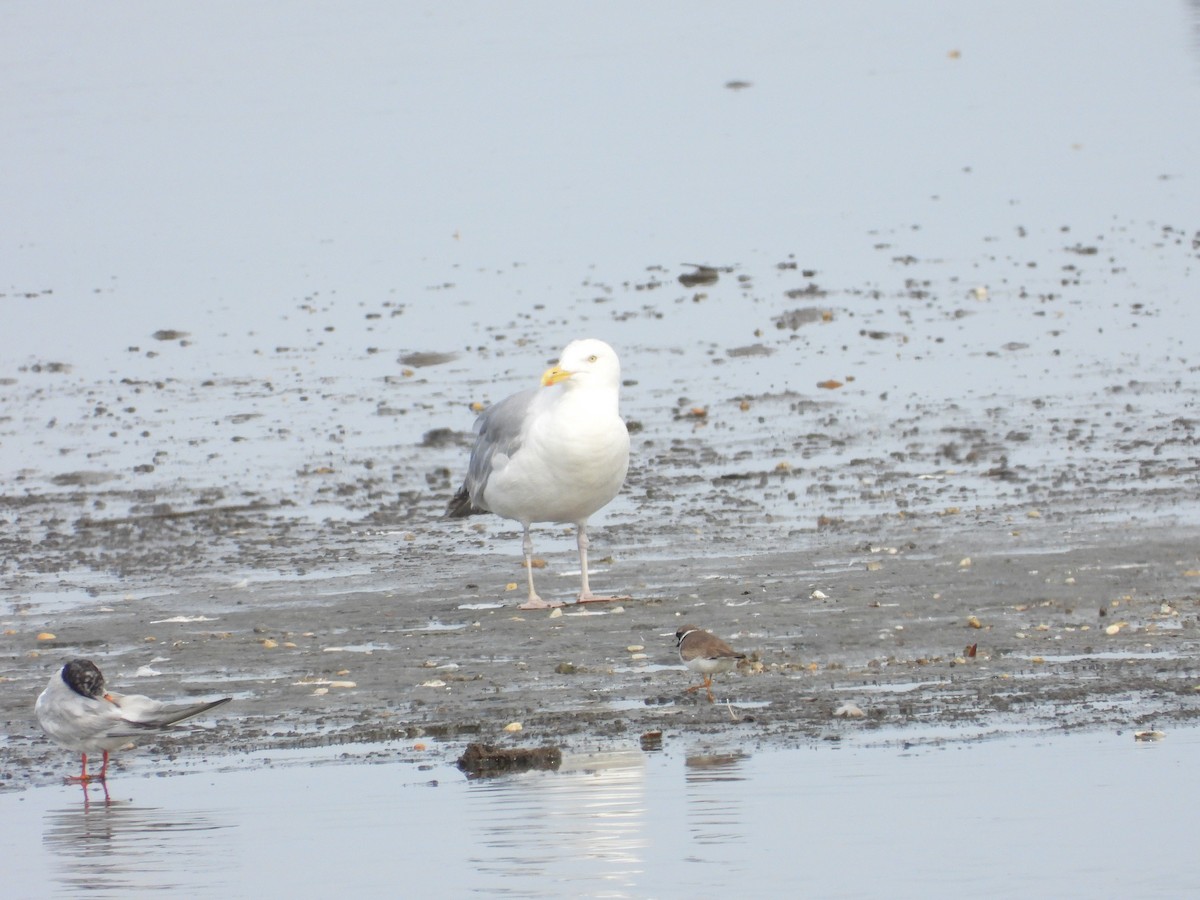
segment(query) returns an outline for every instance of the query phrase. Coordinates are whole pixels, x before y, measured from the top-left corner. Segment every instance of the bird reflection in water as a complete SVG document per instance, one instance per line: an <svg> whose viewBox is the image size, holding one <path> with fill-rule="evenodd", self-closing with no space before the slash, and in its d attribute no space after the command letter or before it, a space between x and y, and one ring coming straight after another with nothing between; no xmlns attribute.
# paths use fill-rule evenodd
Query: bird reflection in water
<svg viewBox="0 0 1200 900"><path fill-rule="evenodd" d="M113 802L108 791L107 780L100 780L98 781L77 781L83 792L83 807L85 812L90 811L93 802L100 803L97 798L94 802L89 789L99 788L103 795L103 805L108 806Z"/></svg>
<svg viewBox="0 0 1200 900"><path fill-rule="evenodd" d="M103 782L83 785L84 804L46 811L42 841L59 868L52 875L62 886L92 892L107 891L116 896L135 890L175 886L188 881L185 873L213 857L214 833L229 827L213 821L209 812L139 807L129 802L112 799ZM89 796L89 787L97 795Z"/></svg>
<svg viewBox="0 0 1200 900"><path fill-rule="evenodd" d="M744 782L747 778L741 767L749 757L745 753L735 752L720 754L700 754L687 757L685 763L685 785L689 828L694 842L706 845L725 845L744 842L747 828L744 800Z"/></svg>
<svg viewBox="0 0 1200 900"><path fill-rule="evenodd" d="M558 772L542 772L471 782L469 797L475 807L468 818L476 832L471 866L493 886L497 875L512 889L535 884L579 885L582 890L599 882L606 885L606 896L619 897L633 896L645 867L646 834L645 761L639 751L617 752L565 756Z"/></svg>

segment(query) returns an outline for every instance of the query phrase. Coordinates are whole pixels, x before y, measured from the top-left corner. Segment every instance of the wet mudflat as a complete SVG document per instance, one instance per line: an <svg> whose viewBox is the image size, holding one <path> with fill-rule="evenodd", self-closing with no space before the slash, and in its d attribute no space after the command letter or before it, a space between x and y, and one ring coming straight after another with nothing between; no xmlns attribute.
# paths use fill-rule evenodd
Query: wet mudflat
<svg viewBox="0 0 1200 900"><path fill-rule="evenodd" d="M1065 748L1085 784L1128 784L1132 804L1146 784L1105 774L1104 759L1149 760L1166 782L1191 753L1200 700L1200 471L1195 356L1200 136L1196 9L1187 3L1142 10L1021 4L968 15L932 2L884 30L839 13L658 10L568 21L547 6L514 21L454 13L280 17L270 69L260 40L233 21L212 34L236 91L195 50L195 10L185 4L153 21L117 4L126 51L102 53L104 27L85 6L68 25L29 5L0 40L28 77L1 113L22 164L3 167L5 283L0 286L0 723L0 803L39 812L44 852L96 819L55 820L83 794L58 784L79 762L37 731L31 704L53 670L74 655L94 658L117 690L181 699L234 695L235 702L183 734L115 757L111 823L150 833L159 808L209 852L231 832L288 815L238 804L252 782L303 794L293 777L386 798L374 776L404 784L402 803L346 814L350 829L395 812L399 828L434 824L444 801L574 792L595 768L631 773L658 809L715 755L748 807L669 853L700 868L729 850L727 871L754 885L771 782L800 758L795 804L819 800L841 762L876 766L860 806L891 790L901 820L914 802L896 755L937 742L919 758L1030 766L1029 747ZM531 384L571 338L601 336L620 352L633 457L625 491L592 522L593 587L632 599L549 614L520 612L520 528L491 516L451 522L441 516L466 466L475 409ZM472 784L451 765L469 742L561 747L581 770ZM741 671L717 677L710 705L674 655L672 634L683 621L709 628L751 657ZM572 535L543 525L534 534L541 593L568 600L578 583ZM494 873L527 858L508 832L485 862ZM923 782L972 796L957 766L934 766ZM627 896L672 892L640 876L619 882ZM553 889L516 885L513 893L588 892L564 873ZM1059 799L1072 783L1049 764L1045 790ZM63 893L100 876L60 871ZM484 835L499 816L485 809L473 823ZM645 44L667 24L678 40ZM1143 748L1134 731L1166 733Z"/></svg>
<svg viewBox="0 0 1200 900"><path fill-rule="evenodd" d="M283 369L320 369L282 391L272 376L99 377L22 369L6 417L6 443L26 446L2 502L8 511L5 633L9 785L57 779L72 763L37 731L28 707L50 672L70 656L94 656L117 689L168 696L236 695L219 728L158 751L186 756L362 740L434 741L452 759L468 739L591 747L656 731L738 732L748 741L809 742L844 727L834 713L848 701L864 713L856 728L945 723L1128 727L1189 720L1200 710L1196 656L1200 560L1195 367L1173 322L1193 316L1183 295L1106 311L1102 329L1087 299L900 294L883 303L842 288L824 293L806 325L776 326L797 304L781 290L754 297L738 282L699 299L659 278L656 296L629 286L596 321L592 299L574 300L559 324L519 320L500 349L474 347L420 368L313 348L288 352ZM489 402L537 378L545 350L582 331L603 330L624 355L634 460L625 492L595 521L593 556L597 589L631 593L630 602L522 613L519 527L491 516L451 522L441 515L468 456L472 402ZM718 678L718 705L683 691L692 683L674 655L672 634L686 620L712 630L752 657L741 672ZM543 525L534 537L543 594L570 599L578 579L570 530ZM762 351L742 353L715 333L735 308ZM321 319L371 340L375 321L330 305ZM907 320L899 338L858 334L865 304L872 321ZM1004 329L1051 346L1041 351L996 345ZM1174 264L1187 272L1197 251L1173 246ZM792 270L774 266L770 278L793 284Z"/></svg>

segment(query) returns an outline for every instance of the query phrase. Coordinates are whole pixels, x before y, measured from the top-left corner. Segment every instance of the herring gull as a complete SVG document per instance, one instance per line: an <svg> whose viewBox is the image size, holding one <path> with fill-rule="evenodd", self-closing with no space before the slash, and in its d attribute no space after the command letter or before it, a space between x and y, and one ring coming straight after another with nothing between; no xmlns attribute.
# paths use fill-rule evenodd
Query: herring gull
<svg viewBox="0 0 1200 900"><path fill-rule="evenodd" d="M542 375L541 385L514 394L484 410L475 423L477 435L464 483L450 502L447 515L459 518L486 511L521 522L529 595L521 609L537 609L563 605L542 600L534 588L530 525L535 522L571 523L576 526L582 585L577 600L582 603L618 599L594 595L589 587L587 519L615 497L623 485L629 462L629 434L619 414L620 366L615 350L599 339L581 339L566 345L557 364Z"/></svg>

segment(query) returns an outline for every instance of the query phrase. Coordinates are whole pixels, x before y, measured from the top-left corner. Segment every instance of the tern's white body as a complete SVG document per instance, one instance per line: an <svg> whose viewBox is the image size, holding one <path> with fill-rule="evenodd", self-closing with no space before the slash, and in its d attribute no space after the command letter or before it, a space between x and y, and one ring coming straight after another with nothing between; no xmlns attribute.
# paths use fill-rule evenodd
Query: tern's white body
<svg viewBox="0 0 1200 900"><path fill-rule="evenodd" d="M87 753L103 752L106 771L108 752L127 746L150 732L160 731L229 701L231 697L198 704L168 704L140 695L125 695L105 690L103 677L97 667L88 660L72 660L54 673L35 703L35 714L44 732L62 747L83 753L83 773L79 780L87 781L86 758Z"/></svg>

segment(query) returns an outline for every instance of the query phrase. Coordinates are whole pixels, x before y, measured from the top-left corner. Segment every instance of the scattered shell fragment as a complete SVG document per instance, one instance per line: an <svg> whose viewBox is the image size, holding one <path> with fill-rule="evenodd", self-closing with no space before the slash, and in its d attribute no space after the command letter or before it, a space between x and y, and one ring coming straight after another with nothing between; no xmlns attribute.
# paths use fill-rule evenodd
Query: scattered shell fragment
<svg viewBox="0 0 1200 900"><path fill-rule="evenodd" d="M839 717L855 718L864 717L865 713L862 709L852 702L847 701L834 710L834 716Z"/></svg>
<svg viewBox="0 0 1200 900"><path fill-rule="evenodd" d="M972 566L972 561L970 557L965 557L960 561L959 566L961 568L968 568Z"/></svg>
<svg viewBox="0 0 1200 900"><path fill-rule="evenodd" d="M278 646L278 642L273 639L267 638L260 642L264 649L274 649Z"/></svg>
<svg viewBox="0 0 1200 900"><path fill-rule="evenodd" d="M645 649L644 645L638 645L636 644L627 646L626 650L631 653L636 653L644 650Z"/></svg>
<svg viewBox="0 0 1200 900"><path fill-rule="evenodd" d="M313 690L312 694L318 696L326 695L329 691L329 687L318 687Z"/></svg>
<svg viewBox="0 0 1200 900"><path fill-rule="evenodd" d="M512 733L523 731L523 725L519 722L511 722L504 726L504 731Z"/></svg>
<svg viewBox="0 0 1200 900"><path fill-rule="evenodd" d="M56 639L56 635L52 633L48 632L42 632L37 635L37 641L47 641Z"/></svg>
<svg viewBox="0 0 1200 900"><path fill-rule="evenodd" d="M550 613L548 617L551 618L558 618L563 616L562 608L554 608Z"/></svg>
<svg viewBox="0 0 1200 900"><path fill-rule="evenodd" d="M1118 634L1122 629L1129 624L1126 622L1118 622L1106 626L1105 633L1110 636Z"/></svg>
<svg viewBox="0 0 1200 900"><path fill-rule="evenodd" d="M983 627L981 622L976 615L972 615L967 617L967 625L972 628L976 629L980 629Z"/></svg>
<svg viewBox="0 0 1200 900"><path fill-rule="evenodd" d="M818 600L822 600L827 599L827 595L821 590L818 589L811 592L810 599Z"/></svg>
<svg viewBox="0 0 1200 900"><path fill-rule="evenodd" d="M1144 730L1133 733L1136 741L1157 741L1161 740L1165 737L1165 733L1157 730Z"/></svg>
<svg viewBox="0 0 1200 900"><path fill-rule="evenodd" d="M419 687L436 688L446 687L446 683L442 680L434 679L421 683Z"/></svg>

